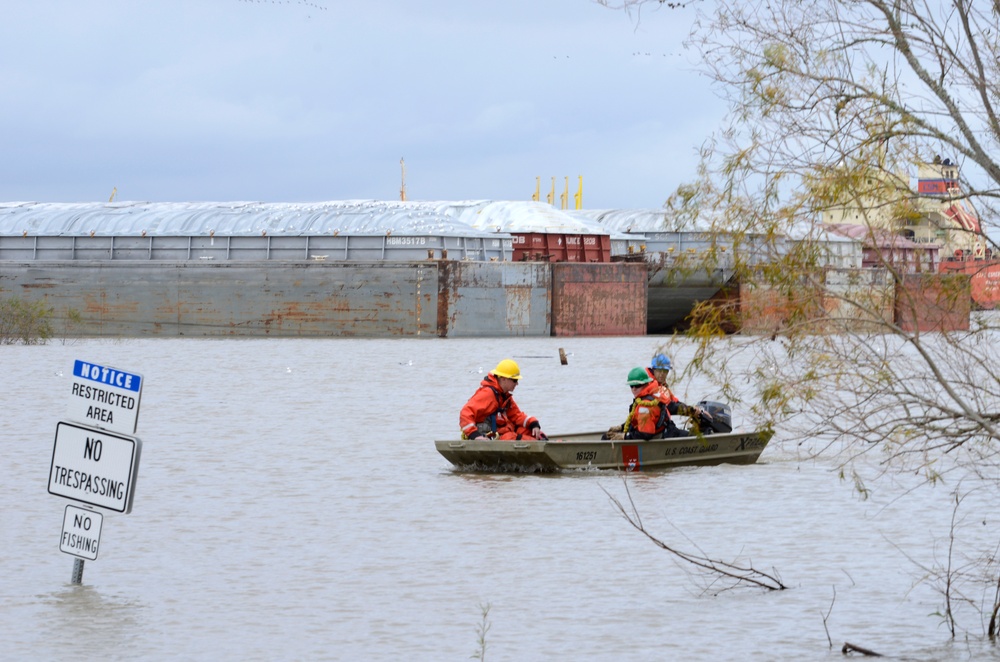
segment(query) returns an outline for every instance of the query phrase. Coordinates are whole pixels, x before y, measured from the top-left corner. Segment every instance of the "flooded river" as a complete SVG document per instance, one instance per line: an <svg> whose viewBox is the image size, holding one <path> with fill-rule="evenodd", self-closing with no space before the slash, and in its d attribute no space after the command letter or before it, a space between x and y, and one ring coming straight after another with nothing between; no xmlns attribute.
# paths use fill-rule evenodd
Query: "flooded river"
<svg viewBox="0 0 1000 662"><path fill-rule="evenodd" d="M551 433L602 428L623 421L631 396L624 377L634 365L645 365L658 345L657 338L460 339L214 340L180 339L55 342L39 347L0 347L2 374L3 553L0 557L0 637L4 659L464 660L484 654L486 660L767 660L840 659L844 641L904 659L965 660L996 654L980 642L985 625L966 617L964 633L952 644L939 616L944 601L920 568L947 561L950 486L912 490L906 478L882 481L868 500L860 500L831 464L802 459L795 434L781 430L756 465L693 468L627 476L627 487L648 530L674 546L778 573L789 590L773 592L741 588L722 592L627 525L608 497L628 498L620 474L487 475L458 473L433 449L433 439L458 435L458 412L481 378L501 358L514 357L523 369L516 400ZM65 500L46 492L55 428L66 415L74 359L109 365L144 375L138 430L143 446L133 513L105 515L99 557L86 563L81 585L70 583L74 558L58 550ZM996 504L976 505L973 493L958 533L974 541L997 539ZM690 381L674 390L690 402L712 394ZM987 602L993 597L986 588L967 598Z"/></svg>

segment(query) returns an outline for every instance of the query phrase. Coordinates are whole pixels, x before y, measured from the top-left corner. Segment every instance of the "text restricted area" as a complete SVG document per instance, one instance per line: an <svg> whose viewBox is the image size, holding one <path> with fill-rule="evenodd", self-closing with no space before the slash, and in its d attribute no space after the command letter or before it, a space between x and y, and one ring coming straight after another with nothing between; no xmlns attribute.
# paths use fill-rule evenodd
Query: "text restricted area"
<svg viewBox="0 0 1000 662"><path fill-rule="evenodd" d="M143 378L140 375L76 359L73 369L70 398L67 412L70 419L94 426L127 434L132 434L136 431Z"/></svg>

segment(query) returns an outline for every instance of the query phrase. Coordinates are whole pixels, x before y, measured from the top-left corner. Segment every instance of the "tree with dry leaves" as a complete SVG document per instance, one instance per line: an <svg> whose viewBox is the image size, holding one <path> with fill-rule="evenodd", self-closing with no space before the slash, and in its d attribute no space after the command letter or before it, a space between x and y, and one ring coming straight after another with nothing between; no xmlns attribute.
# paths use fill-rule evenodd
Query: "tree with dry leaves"
<svg viewBox="0 0 1000 662"><path fill-rule="evenodd" d="M1000 4L962 0L931 2L868 0L761 0L752 2L688 4L675 10L692 14L693 31L687 44L730 107L726 125L705 143L698 175L671 195L666 208L712 229L718 249L731 255L741 296L701 304L693 313L689 335L700 347L691 369L715 380L731 402L749 405L761 425L774 428L808 454L837 461L843 476L863 495L889 473L917 472L930 484L991 491L1000 499L1000 312L972 312L966 329L960 322L971 306L968 276L930 276L920 271L934 265L919 256L963 246L986 258L998 248L992 237L1000 194ZM850 216L869 250L870 269L839 269L836 264L828 219ZM950 175L945 190L923 191L914 181L925 168ZM984 587L999 585L996 555L986 548L979 553ZM657 0L601 2L630 12L663 6ZM947 211L957 206L973 211L977 224L956 223ZM918 244L916 260L900 259L896 249L904 240ZM999 599L984 602L981 613L994 614L987 634L994 636ZM725 332L753 327L756 335L735 339ZM734 353L751 352L753 360L733 361ZM729 367L736 364L753 366L739 375ZM949 609L949 628L954 633L954 612Z"/></svg>

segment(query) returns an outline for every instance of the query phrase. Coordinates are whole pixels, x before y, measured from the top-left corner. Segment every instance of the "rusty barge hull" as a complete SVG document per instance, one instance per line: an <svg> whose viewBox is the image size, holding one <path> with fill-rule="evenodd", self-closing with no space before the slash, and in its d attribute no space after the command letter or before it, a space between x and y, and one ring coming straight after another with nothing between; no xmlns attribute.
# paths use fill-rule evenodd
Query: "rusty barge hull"
<svg viewBox="0 0 1000 662"><path fill-rule="evenodd" d="M588 335L605 336L645 334L646 272L644 265L487 262L444 260L408 261L226 261L118 261L77 259L61 261L0 261L0 297L16 296L28 301L40 301L51 309L55 335L66 337L239 337L476 337Z"/></svg>

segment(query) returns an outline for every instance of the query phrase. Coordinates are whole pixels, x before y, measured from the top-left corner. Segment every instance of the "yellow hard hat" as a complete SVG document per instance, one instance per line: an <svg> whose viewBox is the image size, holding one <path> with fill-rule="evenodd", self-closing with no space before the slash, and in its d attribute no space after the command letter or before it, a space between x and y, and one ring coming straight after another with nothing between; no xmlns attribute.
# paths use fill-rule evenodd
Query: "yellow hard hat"
<svg viewBox="0 0 1000 662"><path fill-rule="evenodd" d="M496 376L519 380L521 376L518 364L514 361L510 359L505 359L500 361L496 367L491 371Z"/></svg>

